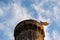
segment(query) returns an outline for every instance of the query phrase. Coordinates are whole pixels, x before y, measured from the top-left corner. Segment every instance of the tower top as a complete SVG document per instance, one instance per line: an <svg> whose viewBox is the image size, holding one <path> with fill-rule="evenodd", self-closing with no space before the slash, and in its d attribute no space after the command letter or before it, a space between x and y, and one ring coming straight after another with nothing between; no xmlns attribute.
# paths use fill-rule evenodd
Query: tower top
<svg viewBox="0 0 60 40"><path fill-rule="evenodd" d="M31 38L35 34L35 36L36 38L35 39L38 40L39 39L39 40L44 40L44 37L45 37L44 28L43 25L45 25L45 26L49 24L47 22L42 22L43 21L39 22L35 20L29 19L29 20L24 20L18 23L17 26L15 27L15 29L14 29L14 37L15 37L15 40L18 40L18 37L20 35L24 36L24 38L25 38L25 36L27 36L27 34L29 34L28 37L30 36L30 39L33 39L33 38ZM22 34L19 33L22 33ZM27 40L27 37L26 40ZM25 34L25 33L27 33ZM35 33L33 34L33 33ZM24 36L24 35L26 35ZM22 34L23 34L23 35ZM30 35L31 34L31 35ZM21 36L20 37L21 37ZM20 39L20 38L19 38ZM25 40L25 39L24 39Z"/></svg>

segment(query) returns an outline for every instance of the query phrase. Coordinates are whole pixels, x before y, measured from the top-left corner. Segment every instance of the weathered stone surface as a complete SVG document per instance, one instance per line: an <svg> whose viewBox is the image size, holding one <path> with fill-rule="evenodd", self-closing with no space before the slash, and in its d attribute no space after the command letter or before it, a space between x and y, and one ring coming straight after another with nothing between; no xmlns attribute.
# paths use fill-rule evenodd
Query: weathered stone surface
<svg viewBox="0 0 60 40"><path fill-rule="evenodd" d="M45 37L43 25L35 20L30 19L28 20L24 20L17 24L17 26L15 28L14 32L14 36L15 40L44 40L44 36Z"/></svg>

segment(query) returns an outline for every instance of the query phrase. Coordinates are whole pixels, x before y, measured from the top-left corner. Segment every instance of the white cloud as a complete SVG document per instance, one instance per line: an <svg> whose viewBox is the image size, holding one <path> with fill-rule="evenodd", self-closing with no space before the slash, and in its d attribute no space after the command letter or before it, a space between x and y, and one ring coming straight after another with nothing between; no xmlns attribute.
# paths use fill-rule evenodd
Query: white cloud
<svg viewBox="0 0 60 40"><path fill-rule="evenodd" d="M4 13L2 9L0 7L0 16L3 16Z"/></svg>
<svg viewBox="0 0 60 40"><path fill-rule="evenodd" d="M29 19L33 19L33 17L32 17L28 14L29 12L24 8L15 3L14 3L12 7L14 8L10 9L13 11L14 15L11 19L4 22L2 23L5 24L4 29L1 30L5 30L5 35L7 35L8 36L10 40L14 40L13 34L14 30L14 29L17 24L18 23L23 20ZM8 27L5 27L6 26Z"/></svg>
<svg viewBox="0 0 60 40"><path fill-rule="evenodd" d="M13 37L13 33L9 27L7 27L2 23L0 23L0 32L2 29L2 33L3 31L5 32L1 35L5 35L8 36L8 39L13 40L14 38ZM1 39L0 38L0 40L1 40Z"/></svg>
<svg viewBox="0 0 60 40"><path fill-rule="evenodd" d="M3 24L1 22L0 24L0 30L4 29L5 28Z"/></svg>
<svg viewBox="0 0 60 40"><path fill-rule="evenodd" d="M45 40L52 40L52 38L51 38L49 33L45 31Z"/></svg>
<svg viewBox="0 0 60 40"><path fill-rule="evenodd" d="M53 39L56 40L60 40L60 36L57 30L53 30L52 35Z"/></svg>
<svg viewBox="0 0 60 40"><path fill-rule="evenodd" d="M58 39L59 40L60 40L60 35Z"/></svg>
<svg viewBox="0 0 60 40"><path fill-rule="evenodd" d="M53 18L55 22L57 25L58 28L60 24L60 19L59 14L60 16L60 10L59 12L60 8L59 10L58 6L56 6L53 8L54 14L54 18Z"/></svg>
<svg viewBox="0 0 60 40"><path fill-rule="evenodd" d="M52 16L51 15L49 10L44 10L41 6L40 4L35 5L37 4L33 4L32 6L37 12L39 16L38 15L38 20L50 22L50 18L46 19L41 16L41 14L44 14L48 17ZM43 5L43 4L42 3L42 5Z"/></svg>
<svg viewBox="0 0 60 40"><path fill-rule="evenodd" d="M31 6L39 13L46 12L44 11L46 10L42 9L41 4L36 5L34 4Z"/></svg>
<svg viewBox="0 0 60 40"><path fill-rule="evenodd" d="M8 26L9 25L12 24L10 25L15 25L19 22L23 20L29 19L32 18L28 13L29 13L25 8L21 8L23 7L16 5L18 4L13 4L13 10L12 8L14 15L14 17L10 20L8 20L8 24L9 22Z"/></svg>

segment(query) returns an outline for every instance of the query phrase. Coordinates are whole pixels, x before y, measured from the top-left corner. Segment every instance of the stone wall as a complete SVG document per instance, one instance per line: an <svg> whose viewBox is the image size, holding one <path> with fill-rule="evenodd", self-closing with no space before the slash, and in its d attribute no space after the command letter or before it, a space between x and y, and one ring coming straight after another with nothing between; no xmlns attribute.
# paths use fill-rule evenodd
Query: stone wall
<svg viewBox="0 0 60 40"><path fill-rule="evenodd" d="M17 24L17 26L15 28L14 32L14 36L15 40L44 40L44 36L45 37L43 25L40 25L42 24L37 21L30 19L28 20L24 20Z"/></svg>

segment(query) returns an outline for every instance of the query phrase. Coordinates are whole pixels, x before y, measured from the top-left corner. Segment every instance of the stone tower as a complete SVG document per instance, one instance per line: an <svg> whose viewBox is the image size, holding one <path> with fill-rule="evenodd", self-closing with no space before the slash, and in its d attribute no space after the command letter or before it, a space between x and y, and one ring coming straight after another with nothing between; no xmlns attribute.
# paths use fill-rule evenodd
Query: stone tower
<svg viewBox="0 0 60 40"><path fill-rule="evenodd" d="M43 25L45 25L45 26L49 24L46 22L38 22L35 20L30 19L28 20L24 20L17 24L17 25L14 30L14 36L15 40L44 40L45 35Z"/></svg>

